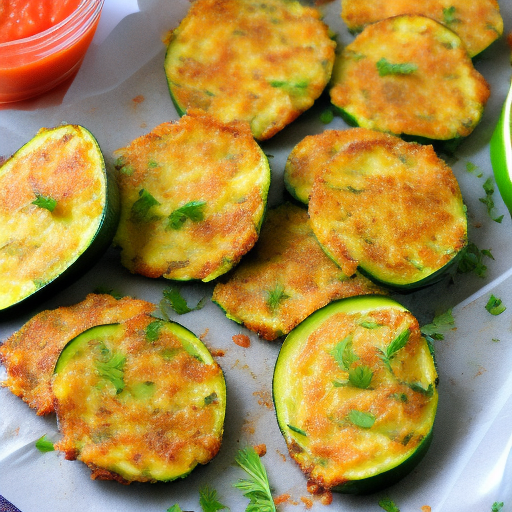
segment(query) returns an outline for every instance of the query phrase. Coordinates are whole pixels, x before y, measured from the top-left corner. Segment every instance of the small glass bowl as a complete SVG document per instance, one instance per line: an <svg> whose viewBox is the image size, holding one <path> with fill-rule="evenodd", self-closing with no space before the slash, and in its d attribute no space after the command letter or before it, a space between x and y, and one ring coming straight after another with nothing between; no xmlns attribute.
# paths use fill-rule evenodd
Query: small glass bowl
<svg viewBox="0 0 512 512"><path fill-rule="evenodd" d="M0 103L6 103L18 101L36 96L53 88L67 79L77 72L94 35L103 8L104 0L82 0L76 10L61 22L50 28L33 36L0 44Z"/></svg>

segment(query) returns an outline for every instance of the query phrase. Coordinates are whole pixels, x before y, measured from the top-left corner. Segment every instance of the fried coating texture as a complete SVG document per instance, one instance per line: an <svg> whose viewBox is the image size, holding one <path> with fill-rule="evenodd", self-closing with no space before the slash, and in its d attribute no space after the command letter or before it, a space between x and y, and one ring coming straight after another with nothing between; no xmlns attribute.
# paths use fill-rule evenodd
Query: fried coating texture
<svg viewBox="0 0 512 512"><path fill-rule="evenodd" d="M437 22L426 17L404 15L383 20L367 26L352 43L345 47L335 65L330 93L332 102L353 123L362 127L390 133L439 140L450 140L468 136L479 122L490 93L489 86L481 74L476 71L465 49L457 35Z"/></svg>
<svg viewBox="0 0 512 512"><path fill-rule="evenodd" d="M118 300L107 294L89 294L84 301L72 306L43 311L36 315L8 338L0 347L0 360L7 370L8 377L1 385L9 388L12 393L21 398L40 415L45 415L54 411L54 395L51 388L51 381L57 360L62 350L68 342L82 332L94 326L109 323L121 322L141 314L149 314L156 309L154 305L146 301L125 297Z"/></svg>
<svg viewBox="0 0 512 512"><path fill-rule="evenodd" d="M178 122L161 124L148 134L135 140L128 147L116 151L119 184L121 193L121 219L114 242L122 248L121 263L132 272L155 278L162 276L169 279L182 280L198 279L209 281L229 270L256 242L264 213L270 181L270 169L265 155L254 140L246 123L236 122L226 125L201 112L195 111L181 118ZM150 203L143 201L149 194L152 199ZM197 205L180 216L191 205Z"/></svg>
<svg viewBox="0 0 512 512"><path fill-rule="evenodd" d="M254 137L259 140L268 139L294 120L299 114L311 107L329 81L334 60L335 43L329 37L328 27L320 19L320 14L316 9L303 6L296 1L269 0L261 3L251 0L196 0L174 34L167 51L165 66L170 92L178 111L183 113L191 108L201 108L223 121L242 120L249 122Z"/></svg>
<svg viewBox="0 0 512 512"><path fill-rule="evenodd" d="M391 285L416 285L435 275L458 255L467 242L467 219L458 183L452 171L436 154L431 146L405 142L388 134L387 139L354 143L330 161L329 167L315 180L309 204L309 213L313 232L324 249L340 266L347 275L352 275L358 266L372 277Z"/></svg>
<svg viewBox="0 0 512 512"><path fill-rule="evenodd" d="M451 29L460 37L466 48L470 57L477 55L503 34L503 21L497 0L418 0L414 1L406 0L341 0L342 8L341 16L351 31L358 32L369 24L391 17L404 14L413 14L422 15L433 19Z"/></svg>
<svg viewBox="0 0 512 512"><path fill-rule="evenodd" d="M116 480L125 484L135 481L146 482L167 481L186 476L198 464L206 464L217 454L221 444L225 411L225 384L222 371L203 344L189 331L176 323L164 322L142 314L122 324L101 326L83 333L66 348L57 364L53 387L56 398L56 412L63 437L54 447L65 452L67 460L79 459L91 469L93 479Z"/></svg>
<svg viewBox="0 0 512 512"><path fill-rule="evenodd" d="M360 274L349 278L326 256L316 241L310 226L306 210L292 204L286 203L268 211L259 242L249 256L230 274L225 282L217 284L214 290L212 300L222 308L230 319L243 324L264 339L273 340L289 332L306 317L332 300L351 296L385 292Z"/></svg>

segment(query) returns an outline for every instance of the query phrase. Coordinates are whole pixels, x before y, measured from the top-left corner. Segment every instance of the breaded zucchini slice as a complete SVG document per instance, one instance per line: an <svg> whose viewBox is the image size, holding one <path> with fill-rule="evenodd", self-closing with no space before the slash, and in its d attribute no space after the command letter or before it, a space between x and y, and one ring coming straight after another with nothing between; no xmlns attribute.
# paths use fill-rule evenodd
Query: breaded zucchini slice
<svg viewBox="0 0 512 512"><path fill-rule="evenodd" d="M309 203L309 211L313 232L324 249L340 266L347 275L352 275L357 268L377 282L398 289L407 290L424 286L438 280L455 261L467 242L467 225L466 210L457 181L452 171L435 153L432 146L404 142L388 134L387 139L354 143L331 160L328 167L315 181Z"/></svg>
<svg viewBox="0 0 512 512"><path fill-rule="evenodd" d="M292 204L286 203L268 211L259 241L254 249L234 271L228 275L225 282L217 284L214 290L212 300L226 312L227 317L246 326L264 339L271 340L288 333L307 316L332 300L357 295L384 292L360 274L348 278L324 253L313 236L306 210Z"/></svg>
<svg viewBox="0 0 512 512"><path fill-rule="evenodd" d="M88 130L78 125L64 125L51 129L43 129L0 167L0 317L27 308L28 302L58 290L73 279L80 276L93 265L110 244L116 230L119 211L117 187L114 180L108 179L102 153L96 140Z"/></svg>
<svg viewBox="0 0 512 512"><path fill-rule="evenodd" d="M408 473L422 458L429 446L438 402L437 377L433 356L414 316L401 305L389 298L376 296L364 296L333 302L310 316L292 331L284 341L275 366L273 381L273 396L278 423L291 455L309 479L325 489L346 493L371 493L393 484Z"/></svg>
<svg viewBox="0 0 512 512"><path fill-rule="evenodd" d="M115 241L122 248L121 261L131 272L151 277L163 277L176 280L200 279L207 282L229 270L256 243L264 213L270 181L270 170L267 158L254 140L246 123L236 122L225 124L197 110L181 118L179 122L161 124L148 134L135 140L128 146L116 152L118 176L121 193L121 217Z"/></svg>
<svg viewBox="0 0 512 512"><path fill-rule="evenodd" d="M221 444L226 403L226 389L222 370L199 339L179 324L154 319L144 314L122 324L113 324L95 327L79 335L66 346L58 360L52 385L56 398L57 417L63 437L54 447L65 452L67 459L83 461L91 470L93 479L117 480L122 483L168 481L187 476L197 464L206 464L218 453Z"/></svg>
<svg viewBox="0 0 512 512"><path fill-rule="evenodd" d="M503 21L497 0L418 0L413 2L409 0L341 0L342 9L341 16L351 32L360 32L366 25L391 17L404 14L414 14L426 16L435 20L457 33L461 39L471 58L485 49L503 33Z"/></svg>
<svg viewBox="0 0 512 512"><path fill-rule="evenodd" d="M248 0L196 0L174 33L166 54L165 67L170 93L180 115L192 108L199 108L207 111L222 121L242 120L249 121L254 138L261 140L270 138L313 105L329 81L333 66L335 44L330 38L327 26L320 19L320 14L316 9L303 6L296 0L270 0L263 2Z"/></svg>
<svg viewBox="0 0 512 512"><path fill-rule="evenodd" d="M150 315L156 307L148 302L128 297L118 300L107 294L88 294L85 300L75 305L41 312L34 316L0 346L0 362L6 367L7 379L0 384L9 388L12 393L21 398L40 415L48 414L54 411L54 397L51 387L51 381L57 360L62 350L70 340L94 326L111 323L121 323L135 316L142 314Z"/></svg>
<svg viewBox="0 0 512 512"><path fill-rule="evenodd" d="M369 140L385 139L387 135L377 131L363 128L354 128L346 130L326 130L318 134L306 136L291 151L286 162L284 172L284 180L287 191L297 200L307 205L316 175L321 172L329 165L329 161L339 152L354 142Z"/></svg>
<svg viewBox="0 0 512 512"><path fill-rule="evenodd" d="M437 22L426 17L411 15L404 15L383 20L366 27L351 44L345 47L335 65L330 93L332 102L350 123L363 127L395 134L446 141L467 136L471 133L480 120L490 92L489 86L481 74L476 71L459 37L453 32Z"/></svg>

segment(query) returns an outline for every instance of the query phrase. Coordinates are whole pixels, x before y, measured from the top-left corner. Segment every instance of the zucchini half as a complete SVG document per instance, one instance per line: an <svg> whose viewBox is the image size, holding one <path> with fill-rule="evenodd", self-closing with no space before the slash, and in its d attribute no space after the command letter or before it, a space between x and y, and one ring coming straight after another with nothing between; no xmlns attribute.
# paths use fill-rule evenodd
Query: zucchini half
<svg viewBox="0 0 512 512"><path fill-rule="evenodd" d="M417 320L402 305L389 298L378 295L344 299L330 304L314 313L293 330L284 341L276 363L273 379L273 396L278 423L292 457L310 480L324 488L339 492L363 494L375 492L394 483L407 474L422 458L429 446L438 402L437 374L432 353L426 340L422 337Z"/></svg>
<svg viewBox="0 0 512 512"><path fill-rule="evenodd" d="M181 325L141 315L122 324L112 324L94 327L78 336L65 347L57 362L52 386L56 399L56 411L63 438L55 445L56 449L64 451L67 459L79 459L90 467L93 479L116 480L122 483L168 481L187 476L197 464L206 464L217 454L221 444L226 403L226 388L222 371L202 342Z"/></svg>
<svg viewBox="0 0 512 512"><path fill-rule="evenodd" d="M79 125L65 125L50 129L43 129L0 167L0 318L26 309L29 303L55 292L84 274L110 245L117 227L119 211L119 198L115 180L108 178L102 153L97 141L89 131Z"/></svg>

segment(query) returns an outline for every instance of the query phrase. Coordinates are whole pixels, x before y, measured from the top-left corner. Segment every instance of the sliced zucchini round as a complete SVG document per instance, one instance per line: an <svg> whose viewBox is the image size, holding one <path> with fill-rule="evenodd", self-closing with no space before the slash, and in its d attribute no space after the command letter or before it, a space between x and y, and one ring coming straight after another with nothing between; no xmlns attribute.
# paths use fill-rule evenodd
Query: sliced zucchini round
<svg viewBox="0 0 512 512"><path fill-rule="evenodd" d="M57 416L63 436L54 448L64 451L67 459L81 459L91 470L93 479L117 480L123 483L168 481L187 476L197 464L206 464L217 454L221 444L226 403L226 389L222 371L202 342L188 330L178 324L141 315L122 324L110 324L89 329L70 342L62 352L56 365L53 383Z"/></svg>
<svg viewBox="0 0 512 512"><path fill-rule="evenodd" d="M503 34L503 21L497 0L434 0L414 2L407 0L373 0L369 2L363 2L359 0L342 0L342 10L341 15L348 28L353 32L358 32L368 25L384 19L403 14L416 14L426 16L435 20L458 34L464 44L470 57L473 57L485 49Z"/></svg>
<svg viewBox="0 0 512 512"><path fill-rule="evenodd" d="M168 48L164 64L170 93L178 113L183 114L191 108L203 109L223 121L242 120L249 122L254 137L259 140L268 139L294 120L301 113L311 107L329 81L333 67L335 42L330 39L327 25L320 20L320 14L315 8L302 6L297 0L268 0L262 3L249 0L196 0L185 18L174 32Z"/></svg>
<svg viewBox="0 0 512 512"><path fill-rule="evenodd" d="M417 464L426 451L430 442L438 402L437 377L433 356L414 316L401 305L387 297L366 296L345 299L329 304L306 319L289 334L283 344L276 363L273 380L273 395L278 423L291 455L311 481L326 489L347 493L368 493L375 492L398 481Z"/></svg>
<svg viewBox="0 0 512 512"><path fill-rule="evenodd" d="M459 37L449 29L434 20L421 16L403 15L386 19L367 26L352 43L345 47L335 64L330 94L332 102L350 122L362 127L405 136L446 141L458 140L469 135L479 122L490 93L489 86L481 74L476 71Z"/></svg>
<svg viewBox="0 0 512 512"><path fill-rule="evenodd" d="M270 181L270 169L267 158L252 136L247 124L240 122L225 124L200 111L192 111L175 123L165 123L116 152L118 176L121 193L121 218L114 242L121 247L121 263L132 272L155 278L162 276L169 279L210 281L229 270L252 248L258 237L265 210Z"/></svg>
<svg viewBox="0 0 512 512"><path fill-rule="evenodd" d="M444 273L455 263L467 243L467 224L466 211L457 181L452 171L435 153L432 147L403 141L388 134L386 139L354 143L331 160L326 170L316 178L309 202L309 211L313 232L326 252L342 269L345 274L352 275L357 268L378 283L400 290L410 290L430 284L443 277Z"/></svg>
<svg viewBox="0 0 512 512"><path fill-rule="evenodd" d="M102 153L96 140L88 130L78 125L65 125L50 129L43 129L0 167L0 317L26 310L29 301L38 300L70 283L95 264L102 253L109 247L116 230L119 212L119 199L115 180L108 178Z"/></svg>

